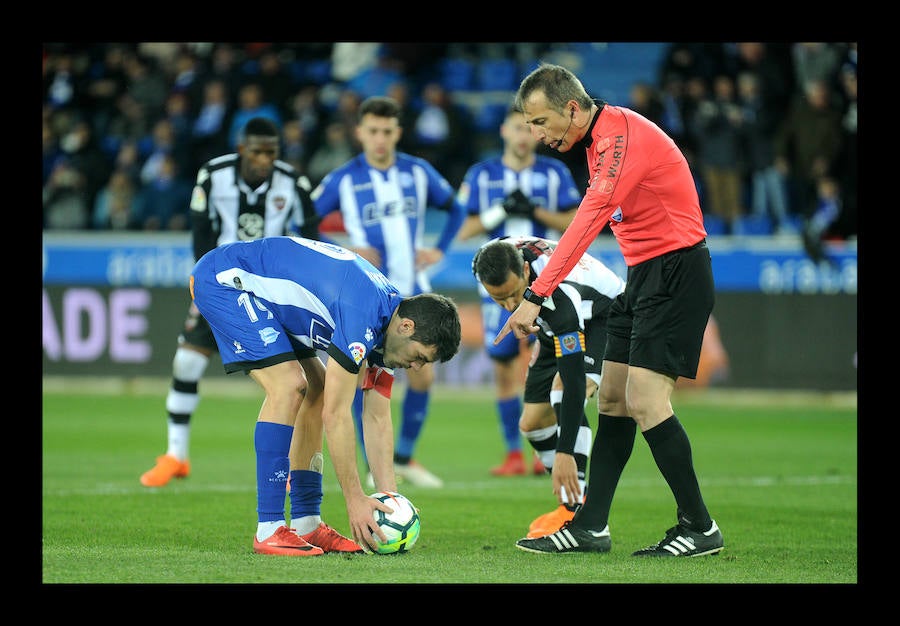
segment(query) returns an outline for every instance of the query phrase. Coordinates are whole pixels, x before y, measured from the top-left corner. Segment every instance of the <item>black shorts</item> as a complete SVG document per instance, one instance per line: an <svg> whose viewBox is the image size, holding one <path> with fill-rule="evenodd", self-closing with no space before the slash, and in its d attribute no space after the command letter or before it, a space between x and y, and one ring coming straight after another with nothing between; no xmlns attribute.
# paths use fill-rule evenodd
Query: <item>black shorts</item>
<svg viewBox="0 0 900 626"><path fill-rule="evenodd" d="M550 394L553 379L558 370L557 361L554 346L547 336L541 336L539 340L540 346L536 361L528 367L523 398L525 403L546 403L550 401ZM589 321L585 336L585 373L601 375L603 352L606 341L606 329L607 321L605 317L601 319L594 319Z"/></svg>
<svg viewBox="0 0 900 626"><path fill-rule="evenodd" d="M196 307L192 305L189 309L187 316L185 320L183 329L178 338L178 344L186 343L216 352L218 352L218 348L212 331L208 323L200 314Z"/></svg>
<svg viewBox="0 0 900 626"><path fill-rule="evenodd" d="M617 297L610 308L604 359L649 369L676 377L696 378L704 331L716 299L710 255L705 240L694 246L671 252L628 268L625 291Z"/></svg>

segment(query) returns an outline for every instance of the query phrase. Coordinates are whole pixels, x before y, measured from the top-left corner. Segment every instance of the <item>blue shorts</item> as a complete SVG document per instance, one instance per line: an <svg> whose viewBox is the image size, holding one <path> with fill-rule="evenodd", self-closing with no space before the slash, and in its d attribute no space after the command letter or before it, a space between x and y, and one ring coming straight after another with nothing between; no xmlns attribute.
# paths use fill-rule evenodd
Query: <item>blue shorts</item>
<svg viewBox="0 0 900 626"><path fill-rule="evenodd" d="M315 356L316 350L302 344L287 333L277 318L271 315L269 303L263 299L233 288L219 284L216 280L214 264L211 259L203 257L197 264L191 276L194 303L212 330L225 371L229 373L258 369L291 360L298 360Z"/></svg>
<svg viewBox="0 0 900 626"><path fill-rule="evenodd" d="M495 302L488 296L482 296L481 310L484 333L484 348L491 359L503 362L515 359L520 353L520 340L516 338L513 332L508 333L499 344L494 345L494 339L511 315L511 313ZM529 338L529 343L533 343L536 338L532 334Z"/></svg>

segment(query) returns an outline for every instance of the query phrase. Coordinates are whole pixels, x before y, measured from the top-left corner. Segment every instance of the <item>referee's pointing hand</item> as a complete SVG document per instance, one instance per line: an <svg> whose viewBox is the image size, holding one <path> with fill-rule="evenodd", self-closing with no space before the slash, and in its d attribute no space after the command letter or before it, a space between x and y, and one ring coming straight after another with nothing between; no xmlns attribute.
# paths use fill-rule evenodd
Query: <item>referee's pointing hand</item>
<svg viewBox="0 0 900 626"><path fill-rule="evenodd" d="M494 340L494 345L499 344L506 335L512 330L516 337L520 339L524 338L531 334L539 331L539 327L535 326L534 322L540 310L540 306L524 299L511 315L498 333Z"/></svg>

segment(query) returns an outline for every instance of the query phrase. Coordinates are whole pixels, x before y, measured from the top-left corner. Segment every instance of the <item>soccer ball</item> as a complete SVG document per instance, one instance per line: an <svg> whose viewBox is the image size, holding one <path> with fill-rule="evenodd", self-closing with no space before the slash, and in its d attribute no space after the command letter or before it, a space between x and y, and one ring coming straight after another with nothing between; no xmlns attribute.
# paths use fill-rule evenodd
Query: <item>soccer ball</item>
<svg viewBox="0 0 900 626"><path fill-rule="evenodd" d="M416 507L405 497L397 493L377 492L370 496L394 509L392 513L386 513L380 510L374 510L374 518L377 523L387 538L387 542L381 542L376 534L374 536L378 545L376 550L377 554L391 554L407 552L415 545L420 533L420 520Z"/></svg>

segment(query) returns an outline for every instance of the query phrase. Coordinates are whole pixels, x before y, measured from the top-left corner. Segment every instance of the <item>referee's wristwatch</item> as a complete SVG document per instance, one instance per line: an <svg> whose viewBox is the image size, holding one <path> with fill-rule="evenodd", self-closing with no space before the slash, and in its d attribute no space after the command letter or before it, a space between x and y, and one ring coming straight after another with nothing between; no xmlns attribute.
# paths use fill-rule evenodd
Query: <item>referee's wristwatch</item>
<svg viewBox="0 0 900 626"><path fill-rule="evenodd" d="M523 294L523 299L539 306L542 306L547 297L536 295L529 286Z"/></svg>

